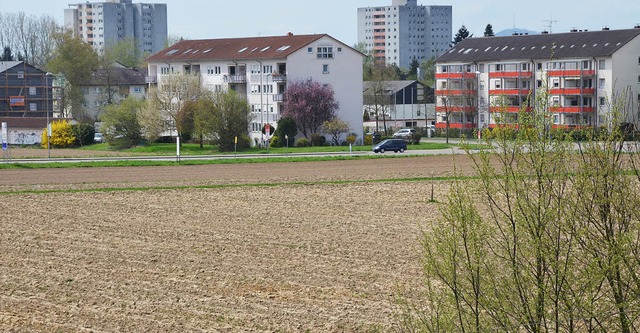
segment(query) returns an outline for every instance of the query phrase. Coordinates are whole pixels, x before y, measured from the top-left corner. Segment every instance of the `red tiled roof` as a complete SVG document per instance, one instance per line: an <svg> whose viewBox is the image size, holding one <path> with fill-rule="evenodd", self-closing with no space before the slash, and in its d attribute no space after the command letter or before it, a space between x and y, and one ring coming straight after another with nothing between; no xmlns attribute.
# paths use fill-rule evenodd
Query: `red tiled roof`
<svg viewBox="0 0 640 333"><path fill-rule="evenodd" d="M290 34L285 36L238 38L196 40L183 40L147 58L147 62L170 61L222 60L280 59L284 59L291 54L315 41L327 36L327 34L301 35L294 35Z"/></svg>

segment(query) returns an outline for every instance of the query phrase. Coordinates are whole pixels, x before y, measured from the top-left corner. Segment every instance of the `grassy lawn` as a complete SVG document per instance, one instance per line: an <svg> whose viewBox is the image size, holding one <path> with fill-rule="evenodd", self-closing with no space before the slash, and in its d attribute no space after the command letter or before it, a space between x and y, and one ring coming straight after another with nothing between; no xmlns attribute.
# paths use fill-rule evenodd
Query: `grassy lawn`
<svg viewBox="0 0 640 333"><path fill-rule="evenodd" d="M270 149L253 147L240 150L237 153L244 154L265 154L269 153L276 154L304 153L327 152L349 152L349 146L322 146L320 147L306 147L294 148L295 147L268 148ZM173 143L150 143L145 145L122 150L122 152L128 152L138 155L176 155L176 145ZM228 154L234 154L234 152L220 152L216 146L209 145L205 145L201 149L199 144L189 144L183 144L180 150L181 155L205 155ZM421 143L419 144L412 144L408 146L408 150L423 150L446 149L457 145L442 143ZM96 151L107 151L112 150L108 143L103 143L83 147L77 149ZM352 151L371 151L372 146L353 146Z"/></svg>

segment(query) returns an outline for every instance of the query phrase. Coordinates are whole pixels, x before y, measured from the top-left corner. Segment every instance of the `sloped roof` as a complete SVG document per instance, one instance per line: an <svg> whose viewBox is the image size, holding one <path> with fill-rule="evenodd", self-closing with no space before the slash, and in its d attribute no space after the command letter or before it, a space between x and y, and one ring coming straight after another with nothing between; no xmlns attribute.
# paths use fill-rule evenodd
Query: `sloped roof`
<svg viewBox="0 0 640 333"><path fill-rule="evenodd" d="M110 77L110 84L115 85L146 85L146 77L148 72L148 68L139 68L113 67L108 70L100 69L96 71L85 81L77 83L80 85L85 85L100 86L105 85L105 81L108 74Z"/></svg>
<svg viewBox="0 0 640 333"><path fill-rule="evenodd" d="M2 73L18 65L24 63L21 61L3 61L5 62L0 62L0 73Z"/></svg>
<svg viewBox="0 0 640 333"><path fill-rule="evenodd" d="M291 54L313 42L330 35L324 34L302 35L289 34L285 36L216 39L194 40L184 40L147 58L147 62L214 60L241 60L264 59L284 59Z"/></svg>
<svg viewBox="0 0 640 333"><path fill-rule="evenodd" d="M506 36L502 37L489 37L467 38L436 59L436 62L461 62L513 60L570 58L585 58L610 56L639 35L640 29L627 29L625 30L609 30L576 32L552 34Z"/></svg>

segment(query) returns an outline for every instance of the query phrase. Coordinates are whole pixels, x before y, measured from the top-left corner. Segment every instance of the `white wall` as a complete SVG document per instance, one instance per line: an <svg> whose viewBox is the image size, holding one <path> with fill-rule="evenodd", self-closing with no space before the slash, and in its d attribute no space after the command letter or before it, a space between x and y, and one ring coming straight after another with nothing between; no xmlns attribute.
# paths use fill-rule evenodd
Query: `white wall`
<svg viewBox="0 0 640 333"><path fill-rule="evenodd" d="M287 80L288 84L296 80L305 80L311 78L315 81L331 85L334 91L334 98L340 104L336 116L349 123L352 132L356 133L359 139L363 138L362 112L363 102L363 78L362 67L363 55L349 47L330 37L325 37L307 46L313 49L313 53L308 53L305 47L291 55L287 60L288 75ZM316 52L316 46L334 46L334 59L317 59ZM329 73L323 74L323 64L329 64ZM337 51L338 46L342 48L342 53Z"/></svg>

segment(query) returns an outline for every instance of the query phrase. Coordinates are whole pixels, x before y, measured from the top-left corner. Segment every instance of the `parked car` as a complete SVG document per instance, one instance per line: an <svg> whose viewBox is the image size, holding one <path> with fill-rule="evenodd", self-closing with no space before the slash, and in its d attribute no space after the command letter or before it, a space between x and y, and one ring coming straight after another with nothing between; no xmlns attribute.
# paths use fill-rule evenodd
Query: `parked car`
<svg viewBox="0 0 640 333"><path fill-rule="evenodd" d="M393 134L393 138L406 139L410 139L416 132L416 130L414 129L400 129L400 130L396 132Z"/></svg>
<svg viewBox="0 0 640 333"><path fill-rule="evenodd" d="M383 153L386 151L390 151L399 152L403 153L407 148L407 142L403 139L386 139L373 147L373 153Z"/></svg>
<svg viewBox="0 0 640 333"><path fill-rule="evenodd" d="M96 132L94 135L94 143L101 143L103 142L103 138L102 133L100 133Z"/></svg>

